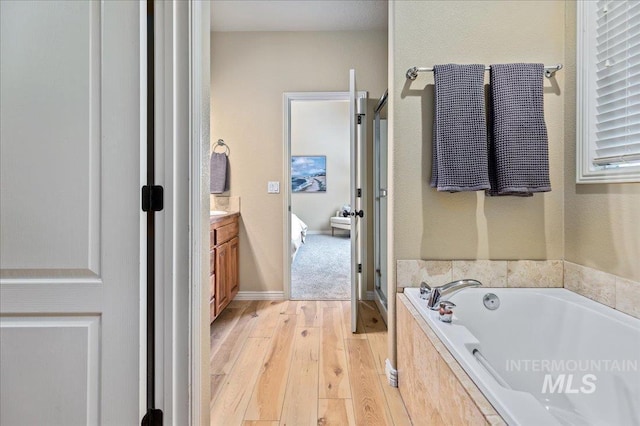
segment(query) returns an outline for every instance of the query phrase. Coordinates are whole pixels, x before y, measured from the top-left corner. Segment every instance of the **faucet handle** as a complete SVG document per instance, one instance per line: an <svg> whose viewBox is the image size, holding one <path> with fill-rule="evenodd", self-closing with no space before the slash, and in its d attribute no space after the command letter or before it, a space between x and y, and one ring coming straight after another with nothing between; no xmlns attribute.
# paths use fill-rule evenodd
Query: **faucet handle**
<svg viewBox="0 0 640 426"><path fill-rule="evenodd" d="M431 291L431 287L425 282L423 280L420 285L420 298L423 299L428 299Z"/></svg>
<svg viewBox="0 0 640 426"><path fill-rule="evenodd" d="M447 300L443 300L445 301L440 301L439 306L439 317L440 321L447 323L451 323L453 314L452 308L457 306L454 303Z"/></svg>
<svg viewBox="0 0 640 426"><path fill-rule="evenodd" d="M440 301L440 308L442 309L449 310L449 308L457 307L456 306L456 304L450 301L446 300L442 301Z"/></svg>

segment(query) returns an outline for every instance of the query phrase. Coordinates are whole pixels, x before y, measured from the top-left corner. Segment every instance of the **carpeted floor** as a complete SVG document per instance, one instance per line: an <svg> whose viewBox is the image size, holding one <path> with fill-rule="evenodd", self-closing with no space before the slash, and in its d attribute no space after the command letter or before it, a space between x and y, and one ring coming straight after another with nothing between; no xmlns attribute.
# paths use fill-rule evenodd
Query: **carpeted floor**
<svg viewBox="0 0 640 426"><path fill-rule="evenodd" d="M306 243L301 245L292 266L291 275L291 298L298 300L349 300L351 292L350 261L350 240L348 235L337 235L333 237L330 235L314 234L307 235Z"/></svg>

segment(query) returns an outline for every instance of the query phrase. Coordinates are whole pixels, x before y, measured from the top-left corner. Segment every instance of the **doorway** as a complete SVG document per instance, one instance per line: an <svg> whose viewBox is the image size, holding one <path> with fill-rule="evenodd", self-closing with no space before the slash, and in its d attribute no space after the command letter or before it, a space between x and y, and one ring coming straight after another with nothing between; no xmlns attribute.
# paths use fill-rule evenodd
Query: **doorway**
<svg viewBox="0 0 640 426"><path fill-rule="evenodd" d="M349 300L352 296L352 285L359 286L359 282L353 282L352 270L356 269L361 260L357 253L352 253L352 246L358 243L359 231L352 231L352 223L359 219L354 212L360 208L352 199L357 190L359 166L352 144L351 139L350 92L307 92L303 93L285 93L285 160L285 223L285 268L290 300ZM362 92L357 95L362 104L366 99L366 93Z"/></svg>

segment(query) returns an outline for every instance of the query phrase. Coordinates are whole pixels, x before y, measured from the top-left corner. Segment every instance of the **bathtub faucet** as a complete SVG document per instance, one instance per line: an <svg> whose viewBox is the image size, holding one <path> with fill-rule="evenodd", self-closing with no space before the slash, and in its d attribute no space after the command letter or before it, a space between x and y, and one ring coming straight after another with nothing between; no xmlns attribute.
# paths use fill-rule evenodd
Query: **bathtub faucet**
<svg viewBox="0 0 640 426"><path fill-rule="evenodd" d="M454 281L444 285L432 288L427 284L423 282L421 284L421 297L425 294L427 301L427 306L432 310L439 310L439 304L443 296L450 296L464 288L482 286L482 283L473 279L461 279L463 280Z"/></svg>

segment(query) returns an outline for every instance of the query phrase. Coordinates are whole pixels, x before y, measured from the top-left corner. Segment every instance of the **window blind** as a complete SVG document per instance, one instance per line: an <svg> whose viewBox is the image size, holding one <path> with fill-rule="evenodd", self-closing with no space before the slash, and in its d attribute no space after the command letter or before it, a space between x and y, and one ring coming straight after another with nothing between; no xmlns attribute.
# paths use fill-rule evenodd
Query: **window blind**
<svg viewBox="0 0 640 426"><path fill-rule="evenodd" d="M592 164L603 166L634 164L640 164L640 1L606 1L600 0L597 5L596 40L596 127L595 155Z"/></svg>

